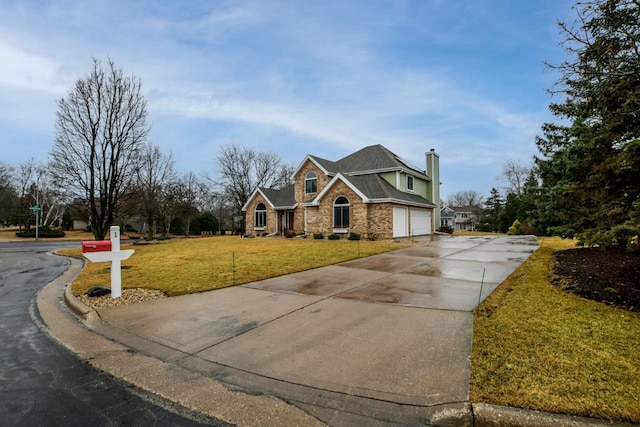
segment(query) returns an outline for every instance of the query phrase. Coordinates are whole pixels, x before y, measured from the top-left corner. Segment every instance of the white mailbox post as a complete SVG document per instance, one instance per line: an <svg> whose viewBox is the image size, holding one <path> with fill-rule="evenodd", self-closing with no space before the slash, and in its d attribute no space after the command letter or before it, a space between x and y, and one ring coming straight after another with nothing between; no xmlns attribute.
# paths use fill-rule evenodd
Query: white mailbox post
<svg viewBox="0 0 640 427"><path fill-rule="evenodd" d="M134 252L134 250L120 250L120 229L117 225L110 227L110 241L90 241L82 242L82 247L83 255L92 262L111 262L111 297L115 299L121 297L121 261L129 258Z"/></svg>

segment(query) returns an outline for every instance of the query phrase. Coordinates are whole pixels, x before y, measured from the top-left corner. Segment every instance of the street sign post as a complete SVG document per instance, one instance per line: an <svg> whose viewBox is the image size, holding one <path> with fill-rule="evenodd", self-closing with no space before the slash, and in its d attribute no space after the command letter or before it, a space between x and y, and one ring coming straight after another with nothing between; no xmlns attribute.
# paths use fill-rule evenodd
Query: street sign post
<svg viewBox="0 0 640 427"><path fill-rule="evenodd" d="M36 217L36 226L35 224L36 229L36 233L35 240L38 240L39 224L39 211L41 211L41 209L38 205L29 207L29 210L33 211L35 213Z"/></svg>

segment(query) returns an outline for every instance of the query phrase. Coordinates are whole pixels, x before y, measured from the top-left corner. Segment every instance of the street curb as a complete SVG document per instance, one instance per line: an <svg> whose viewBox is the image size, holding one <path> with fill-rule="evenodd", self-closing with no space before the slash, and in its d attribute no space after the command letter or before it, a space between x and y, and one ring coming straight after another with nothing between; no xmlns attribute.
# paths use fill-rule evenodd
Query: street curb
<svg viewBox="0 0 640 427"><path fill-rule="evenodd" d="M76 314L80 316L84 319L88 319L89 315L93 310L84 304L76 298L73 294L71 290L71 285L69 284L65 286L64 295L64 300L68 308Z"/></svg>
<svg viewBox="0 0 640 427"><path fill-rule="evenodd" d="M88 319L89 315L93 310L89 307L84 304L73 295L71 288L72 281L66 285L64 289L64 301L67 307L77 315L84 319ZM59 254L57 251L52 253L57 256L76 259L81 261L82 263L81 267L77 270L76 276L82 271L85 265L85 261L83 257L80 257L72 255L65 255ZM70 264L69 268L73 267Z"/></svg>
<svg viewBox="0 0 640 427"><path fill-rule="evenodd" d="M483 403L472 403L474 418L474 427L586 427L590 426L595 427L612 426L629 427L638 426L635 424L623 423L563 414L558 414L546 412L494 405Z"/></svg>

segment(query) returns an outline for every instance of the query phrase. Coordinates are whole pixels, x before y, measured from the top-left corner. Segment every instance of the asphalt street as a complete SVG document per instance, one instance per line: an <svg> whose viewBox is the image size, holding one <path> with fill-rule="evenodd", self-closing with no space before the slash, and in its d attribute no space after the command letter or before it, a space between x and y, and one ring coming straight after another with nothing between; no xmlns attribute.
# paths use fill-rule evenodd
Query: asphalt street
<svg viewBox="0 0 640 427"><path fill-rule="evenodd" d="M63 247L76 247L79 242L54 242L2 243L0 245L0 343L0 423L4 426L117 426L139 425L176 426L227 425L219 421L190 413L176 405L125 384L113 377L90 366L48 335L35 304L36 293L44 286L64 271L69 266L69 261L61 257L46 255L49 251Z"/></svg>

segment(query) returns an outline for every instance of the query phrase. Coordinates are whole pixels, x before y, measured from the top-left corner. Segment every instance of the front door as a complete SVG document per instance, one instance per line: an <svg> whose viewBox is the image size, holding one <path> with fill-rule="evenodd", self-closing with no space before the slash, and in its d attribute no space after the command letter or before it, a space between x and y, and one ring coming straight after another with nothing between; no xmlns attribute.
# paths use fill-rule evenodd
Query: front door
<svg viewBox="0 0 640 427"><path fill-rule="evenodd" d="M287 229L290 230L294 230L294 212L287 212Z"/></svg>
<svg viewBox="0 0 640 427"><path fill-rule="evenodd" d="M294 230L294 212L292 211L285 211L281 216L281 230L283 234L284 232L285 231L290 230Z"/></svg>

